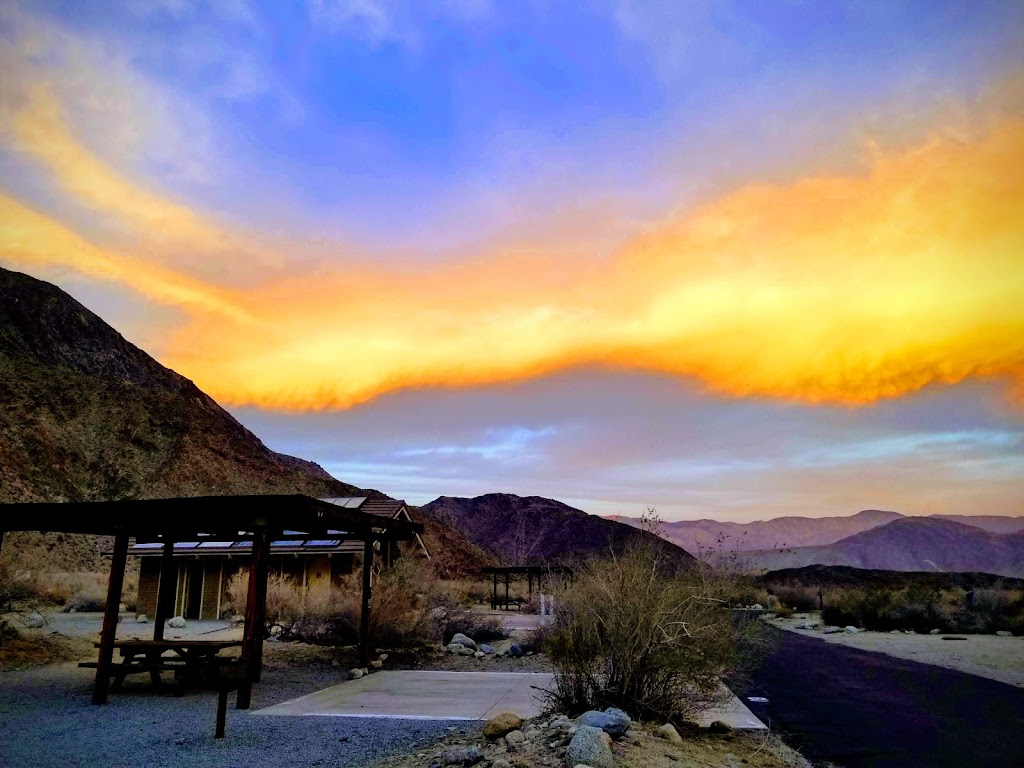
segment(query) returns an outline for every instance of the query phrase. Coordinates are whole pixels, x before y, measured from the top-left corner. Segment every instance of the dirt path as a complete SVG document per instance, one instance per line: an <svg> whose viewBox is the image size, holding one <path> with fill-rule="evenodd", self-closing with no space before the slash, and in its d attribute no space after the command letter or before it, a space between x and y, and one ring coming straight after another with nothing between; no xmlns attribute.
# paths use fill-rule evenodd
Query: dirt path
<svg viewBox="0 0 1024 768"><path fill-rule="evenodd" d="M961 768L965 765L1024 766L1024 689L931 665L825 642L820 639L779 631L779 648L766 661L743 692L744 701L750 695L767 697L768 704L750 704L752 710L774 729L781 731L787 742L813 761L826 760L847 768Z"/></svg>

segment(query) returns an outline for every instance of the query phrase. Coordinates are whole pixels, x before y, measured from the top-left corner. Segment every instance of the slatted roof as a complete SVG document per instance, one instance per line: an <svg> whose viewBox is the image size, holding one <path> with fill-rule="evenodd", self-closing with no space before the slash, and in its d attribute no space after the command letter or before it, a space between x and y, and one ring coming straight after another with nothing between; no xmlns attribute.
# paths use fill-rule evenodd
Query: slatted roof
<svg viewBox="0 0 1024 768"><path fill-rule="evenodd" d="M178 541L210 541L235 542L251 538L254 529L265 528L273 539L281 539L287 530L289 539L330 539L332 532L343 531L349 539L387 538L408 540L424 530L422 525L405 520L387 519L352 507L301 495L269 495L209 496L156 499L51 503L47 502L0 504L0 530L57 532L108 535L127 533L141 543L171 539Z"/></svg>

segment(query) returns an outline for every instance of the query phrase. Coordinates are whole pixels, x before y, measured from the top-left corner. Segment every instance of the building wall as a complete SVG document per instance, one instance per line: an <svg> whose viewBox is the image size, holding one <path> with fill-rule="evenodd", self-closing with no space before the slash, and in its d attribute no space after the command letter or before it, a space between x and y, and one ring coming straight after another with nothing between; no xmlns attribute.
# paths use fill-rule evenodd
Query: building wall
<svg viewBox="0 0 1024 768"><path fill-rule="evenodd" d="M159 583L160 569L160 559L151 557L140 558L140 569L136 614L144 614L151 618L155 616Z"/></svg>
<svg viewBox="0 0 1024 768"><path fill-rule="evenodd" d="M201 619L219 619L220 605L221 583L223 567L221 559L208 559L205 564L201 612Z"/></svg>

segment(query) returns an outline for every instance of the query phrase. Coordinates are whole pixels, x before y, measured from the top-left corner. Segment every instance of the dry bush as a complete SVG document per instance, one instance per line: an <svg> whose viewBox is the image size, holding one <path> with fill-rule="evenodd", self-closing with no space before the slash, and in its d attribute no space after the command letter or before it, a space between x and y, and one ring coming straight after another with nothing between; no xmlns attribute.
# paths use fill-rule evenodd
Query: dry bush
<svg viewBox="0 0 1024 768"><path fill-rule="evenodd" d="M500 617L476 614L468 612L452 612L439 617L435 623L434 636L439 637L443 644L447 645L455 634L462 633L475 641L487 643L505 638L509 635Z"/></svg>
<svg viewBox="0 0 1024 768"><path fill-rule="evenodd" d="M558 596L558 607L547 645L555 671L555 688L549 704L572 715L590 708L619 707L643 719L680 719L705 706L717 696L719 678L735 667L739 659L742 629L735 626L730 609L744 589L736 579L704 566L666 576L657 550L640 546L608 560L592 562L576 575L573 584Z"/></svg>
<svg viewBox="0 0 1024 768"><path fill-rule="evenodd" d="M818 591L809 587L787 587L774 590L775 595L783 606L797 612L809 612L819 609Z"/></svg>
<svg viewBox="0 0 1024 768"><path fill-rule="evenodd" d="M871 630L886 631L895 629L922 632L938 629L944 632L969 633L989 633L1005 629L1017 633L1024 632L1024 593L1018 590L998 589L975 590L973 605L968 602L966 592L961 588L943 590L913 585L902 589L870 588L848 588L829 591L822 615L824 622L840 625L852 625Z"/></svg>
<svg viewBox="0 0 1024 768"><path fill-rule="evenodd" d="M266 620L267 630L275 624L283 627L282 637L318 644L348 645L358 642L361 610L361 579L357 576L350 576L341 583L322 590L307 590L288 577L269 576ZM403 558L390 568L375 573L369 627L371 643L377 646L399 647L422 645L434 636L434 625L431 619L431 592L434 582L428 563L412 558ZM242 571L233 576L228 586L230 604L236 613L243 614L248 588L248 572Z"/></svg>

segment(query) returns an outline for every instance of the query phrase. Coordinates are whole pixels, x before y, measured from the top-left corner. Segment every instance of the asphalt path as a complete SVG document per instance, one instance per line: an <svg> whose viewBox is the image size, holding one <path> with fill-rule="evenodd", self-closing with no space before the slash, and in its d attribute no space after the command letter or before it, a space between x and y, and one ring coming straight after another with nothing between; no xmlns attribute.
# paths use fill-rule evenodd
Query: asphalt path
<svg viewBox="0 0 1024 768"><path fill-rule="evenodd" d="M1024 689L952 670L848 647L773 629L780 634L778 649L769 656L740 694L755 714L813 762L830 762L844 768L960 768L971 765L1015 768L1024 765ZM767 704L748 703L747 696L767 697Z"/></svg>

